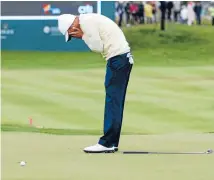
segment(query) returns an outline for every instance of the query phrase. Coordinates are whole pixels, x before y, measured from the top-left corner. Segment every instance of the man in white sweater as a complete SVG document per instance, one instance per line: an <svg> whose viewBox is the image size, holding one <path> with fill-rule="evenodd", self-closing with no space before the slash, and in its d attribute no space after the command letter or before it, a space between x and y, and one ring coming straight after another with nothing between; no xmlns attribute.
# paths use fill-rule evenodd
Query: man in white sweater
<svg viewBox="0 0 214 180"><path fill-rule="evenodd" d="M60 15L58 18L58 26L59 30L65 37L66 42L70 41L73 38L77 38L82 39L93 52L101 53L107 62L106 67L105 86L106 96L105 101L104 124L104 134L99 140L97 144L85 148L84 151L88 153L114 152L118 150L119 141L121 132L122 123L124 106L126 91L132 67L134 62L131 54L129 45L121 29L117 25L117 24L110 19L102 15L98 14L90 13L92 14L82 14L78 16L67 14Z"/></svg>

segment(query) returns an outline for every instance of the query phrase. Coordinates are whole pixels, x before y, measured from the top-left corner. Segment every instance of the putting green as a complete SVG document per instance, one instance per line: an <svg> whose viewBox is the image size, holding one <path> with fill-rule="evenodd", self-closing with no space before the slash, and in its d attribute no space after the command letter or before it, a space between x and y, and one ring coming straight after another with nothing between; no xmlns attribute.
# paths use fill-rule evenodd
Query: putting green
<svg viewBox="0 0 214 180"><path fill-rule="evenodd" d="M86 154L81 150L86 146L96 143L98 136L62 136L26 133L20 133L4 132L2 135L2 162L4 166L2 168L2 180L69 180L73 179L78 180L83 180L87 179L91 180L108 179L117 180L119 179L128 180L132 179L139 180L145 179L150 180L157 180L161 179L168 180L195 180L214 179L214 173L213 169L214 165L214 154L204 155L125 155L119 152L112 154ZM169 135L144 135L122 136L120 150L139 150L162 151L204 151L210 148L214 148L214 134L171 134ZM26 167L21 167L18 162L23 161L27 162Z"/></svg>

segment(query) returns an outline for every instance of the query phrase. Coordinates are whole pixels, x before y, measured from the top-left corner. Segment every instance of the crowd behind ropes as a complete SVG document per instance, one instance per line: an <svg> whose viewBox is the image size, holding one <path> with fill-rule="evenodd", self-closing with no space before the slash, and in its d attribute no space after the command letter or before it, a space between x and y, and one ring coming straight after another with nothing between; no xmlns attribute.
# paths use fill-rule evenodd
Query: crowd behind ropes
<svg viewBox="0 0 214 180"><path fill-rule="evenodd" d="M202 20L205 20L214 27L214 1L166 1L165 4L166 11L165 18L168 22L173 22L191 25L195 24L199 25L203 24ZM128 27L132 25L141 24L150 24L157 23L160 19L160 1L117 1L115 5L116 7L116 21L121 28L124 25Z"/></svg>

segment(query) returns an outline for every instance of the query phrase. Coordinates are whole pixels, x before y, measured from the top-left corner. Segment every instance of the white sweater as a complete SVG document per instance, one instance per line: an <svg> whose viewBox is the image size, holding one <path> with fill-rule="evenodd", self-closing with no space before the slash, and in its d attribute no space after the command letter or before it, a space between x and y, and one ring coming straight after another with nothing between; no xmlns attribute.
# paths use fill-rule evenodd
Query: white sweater
<svg viewBox="0 0 214 180"><path fill-rule="evenodd" d="M110 19L102 15L98 14L91 13L89 14L81 14L80 17L80 26L84 34L82 39L84 40L84 41L92 51L96 52L101 53L106 60L117 55L119 55L125 53L130 52L130 48L128 43L122 31L115 22L114 22Z"/></svg>

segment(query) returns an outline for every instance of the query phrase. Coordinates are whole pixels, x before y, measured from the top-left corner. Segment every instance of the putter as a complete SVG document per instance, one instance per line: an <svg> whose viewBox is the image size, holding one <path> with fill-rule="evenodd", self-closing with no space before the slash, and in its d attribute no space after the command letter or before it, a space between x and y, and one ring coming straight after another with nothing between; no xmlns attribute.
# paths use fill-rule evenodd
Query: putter
<svg viewBox="0 0 214 180"><path fill-rule="evenodd" d="M123 151L123 154L212 154L213 152L213 150L211 149L206 150L208 151L202 152L159 152L145 151Z"/></svg>

